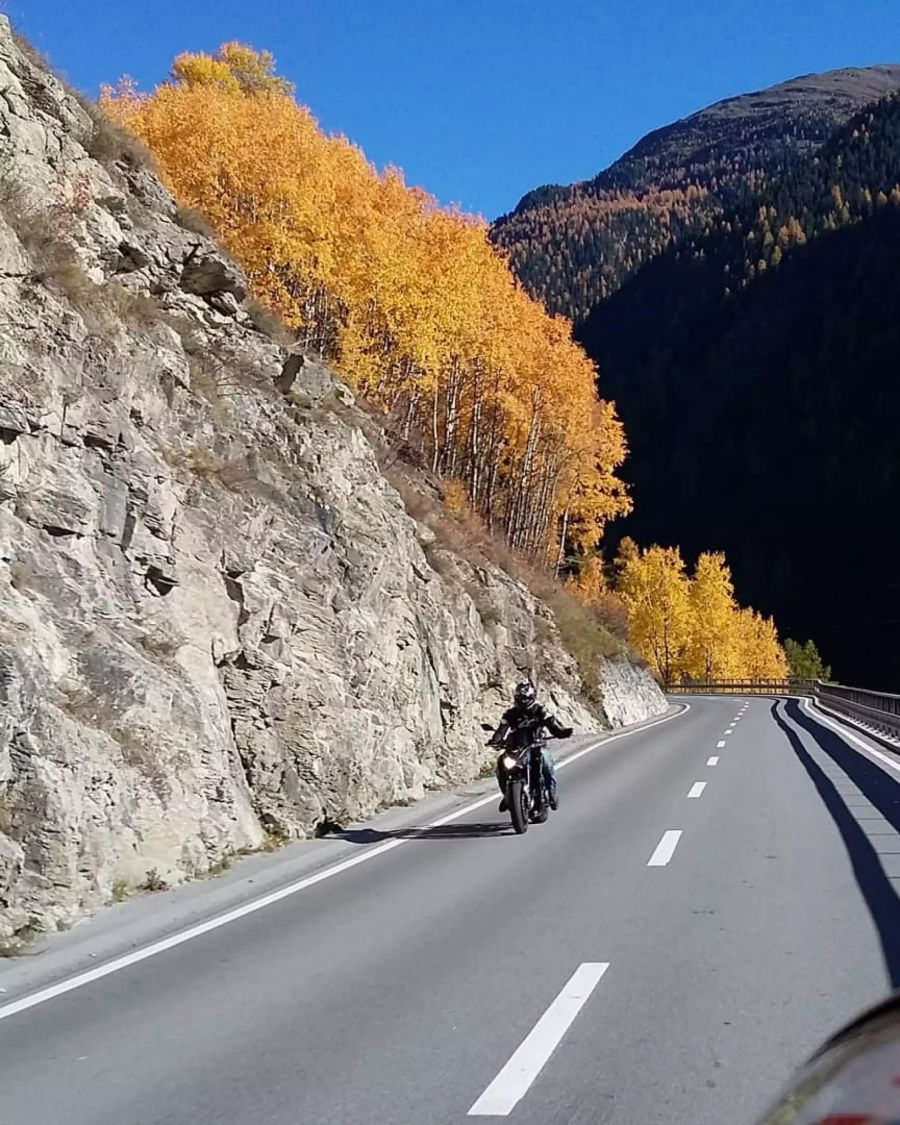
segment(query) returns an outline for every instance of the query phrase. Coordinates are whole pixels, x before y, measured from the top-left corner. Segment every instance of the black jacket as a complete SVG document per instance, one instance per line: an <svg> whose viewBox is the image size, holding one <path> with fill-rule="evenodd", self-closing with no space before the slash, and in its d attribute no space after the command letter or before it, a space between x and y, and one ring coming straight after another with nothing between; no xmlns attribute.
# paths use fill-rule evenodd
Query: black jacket
<svg viewBox="0 0 900 1125"><path fill-rule="evenodd" d="M542 705L536 703L529 707L513 706L505 712L498 727L490 741L492 745L502 745L511 732L514 744L521 745L525 740L532 741L546 737L545 731L558 738L568 737L572 733L570 728L563 727L555 716L548 712Z"/></svg>

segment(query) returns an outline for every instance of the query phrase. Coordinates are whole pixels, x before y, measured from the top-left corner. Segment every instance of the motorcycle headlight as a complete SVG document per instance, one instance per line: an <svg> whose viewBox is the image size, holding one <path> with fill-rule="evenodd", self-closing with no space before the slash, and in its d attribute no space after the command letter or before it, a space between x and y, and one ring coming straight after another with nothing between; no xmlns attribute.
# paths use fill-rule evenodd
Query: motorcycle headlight
<svg viewBox="0 0 900 1125"><path fill-rule="evenodd" d="M504 755L502 760L504 767L508 770L513 769L518 763L518 759L511 755L508 754Z"/></svg>

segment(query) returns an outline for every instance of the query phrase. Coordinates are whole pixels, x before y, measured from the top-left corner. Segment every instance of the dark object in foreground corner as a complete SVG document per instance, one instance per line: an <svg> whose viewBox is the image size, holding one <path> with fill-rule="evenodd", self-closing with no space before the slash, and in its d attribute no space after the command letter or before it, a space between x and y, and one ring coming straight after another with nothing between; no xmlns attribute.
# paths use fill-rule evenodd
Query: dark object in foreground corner
<svg viewBox="0 0 900 1125"><path fill-rule="evenodd" d="M851 1125L891 1125L900 1119L900 990L868 1009L826 1041L805 1065L798 1071L780 1099L757 1125L822 1125L829 1122Z"/></svg>

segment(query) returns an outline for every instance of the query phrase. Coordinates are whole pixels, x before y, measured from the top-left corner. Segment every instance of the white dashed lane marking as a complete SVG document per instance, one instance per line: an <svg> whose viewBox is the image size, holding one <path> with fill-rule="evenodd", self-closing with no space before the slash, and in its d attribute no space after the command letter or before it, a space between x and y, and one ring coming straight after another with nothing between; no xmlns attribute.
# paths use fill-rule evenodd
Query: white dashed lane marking
<svg viewBox="0 0 900 1125"><path fill-rule="evenodd" d="M670 862L682 834L682 830L666 830L646 866L665 866Z"/></svg>
<svg viewBox="0 0 900 1125"><path fill-rule="evenodd" d="M583 963L578 968L495 1078L469 1110L467 1116L508 1116L533 1083L609 967L609 963Z"/></svg>

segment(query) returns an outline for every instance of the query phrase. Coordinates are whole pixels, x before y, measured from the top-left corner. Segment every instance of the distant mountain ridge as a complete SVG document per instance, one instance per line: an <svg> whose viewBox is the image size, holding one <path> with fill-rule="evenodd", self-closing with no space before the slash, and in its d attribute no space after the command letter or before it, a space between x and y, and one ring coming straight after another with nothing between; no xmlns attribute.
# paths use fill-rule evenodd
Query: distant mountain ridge
<svg viewBox="0 0 900 1125"><path fill-rule="evenodd" d="M821 145L755 191L743 191L708 229L682 236L594 308L576 334L600 369L604 394L616 400L632 449L625 474L633 488L635 514L612 534L628 533L642 542L679 543L690 557L711 544L726 551L738 584L766 613L772 613L790 635L815 636L842 679L896 691L900 686L900 588L894 576L900 545L900 441L897 437L900 395L900 96L889 96L851 118Z"/></svg>
<svg viewBox="0 0 900 1125"><path fill-rule="evenodd" d="M801 76L764 90L728 98L651 133L595 178L568 186L546 185L527 193L512 212L495 221L491 238L509 252L511 264L528 291L543 300L549 309L581 322L595 304L617 290L628 277L684 234L703 231L741 195L758 188L770 177L780 175L827 140L833 131L871 103L900 90L900 64L883 64Z"/></svg>

